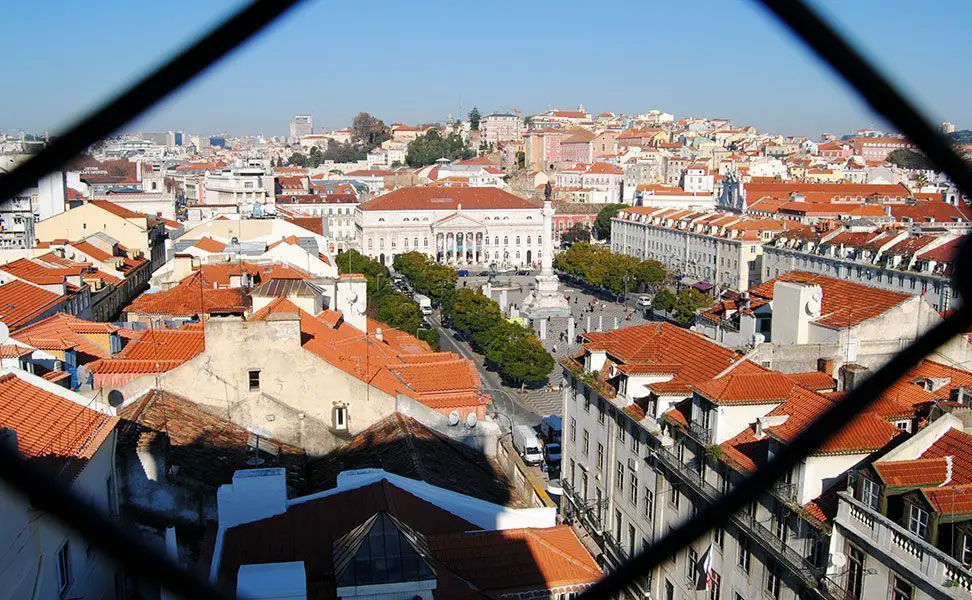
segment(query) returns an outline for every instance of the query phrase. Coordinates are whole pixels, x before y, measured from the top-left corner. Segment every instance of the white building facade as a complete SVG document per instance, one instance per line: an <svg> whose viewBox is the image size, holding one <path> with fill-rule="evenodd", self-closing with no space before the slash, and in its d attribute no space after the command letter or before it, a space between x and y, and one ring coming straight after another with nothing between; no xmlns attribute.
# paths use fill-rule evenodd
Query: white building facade
<svg viewBox="0 0 972 600"><path fill-rule="evenodd" d="M393 191L358 205L356 216L356 227L361 252L389 266L397 254L419 251L442 264L491 264L522 266L539 264L541 257L543 226L542 208L517 196L495 188L472 188L412 187Z"/></svg>

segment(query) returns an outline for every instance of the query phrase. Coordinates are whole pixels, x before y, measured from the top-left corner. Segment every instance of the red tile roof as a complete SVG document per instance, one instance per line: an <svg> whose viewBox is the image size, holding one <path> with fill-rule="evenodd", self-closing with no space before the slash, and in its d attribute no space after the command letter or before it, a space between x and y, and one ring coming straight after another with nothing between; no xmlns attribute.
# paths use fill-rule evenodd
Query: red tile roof
<svg viewBox="0 0 972 600"><path fill-rule="evenodd" d="M202 238L192 245L206 252L215 253L222 252L227 246L225 243L221 242L207 236Z"/></svg>
<svg viewBox="0 0 972 600"><path fill-rule="evenodd" d="M812 391L827 391L832 390L837 386L834 380L829 374L819 371L811 371L809 372L791 373L787 375L794 383Z"/></svg>
<svg viewBox="0 0 972 600"><path fill-rule="evenodd" d="M88 365L89 371L98 375L119 374L145 374L169 371L186 362L205 350L205 337L203 328L185 327L177 329L153 329L139 331L114 358L96 361Z"/></svg>
<svg viewBox="0 0 972 600"><path fill-rule="evenodd" d="M154 293L145 293L137 297L124 311L154 315L187 317L195 315L222 314L242 314L246 308L248 299L242 288L227 288L213 289L202 284L199 278L193 277L170 289Z"/></svg>
<svg viewBox="0 0 972 600"><path fill-rule="evenodd" d="M781 281L820 286L823 292L821 317L814 320L816 324L837 329L855 326L884 313L913 297L907 294L888 291L821 275L799 271L791 271L750 289L750 296L768 300L773 299L773 288L776 282Z"/></svg>
<svg viewBox="0 0 972 600"><path fill-rule="evenodd" d="M498 596L541 589L554 589L568 586L589 584L601 578L603 573L567 524L544 529L513 529L494 531L462 532L429 538L430 551L448 568L464 579L475 582L478 588L489 594Z"/></svg>
<svg viewBox="0 0 972 600"><path fill-rule="evenodd" d="M92 458L113 430L119 418L97 412L51 392L45 390L13 374L0 376L0 427L9 427L17 432L18 449L23 456L55 469L61 476L72 476L80 472L86 461Z"/></svg>
<svg viewBox="0 0 972 600"><path fill-rule="evenodd" d="M112 254L108 253L91 243L86 241L72 243L71 246L75 249L97 261L102 262L108 261L112 258Z"/></svg>
<svg viewBox="0 0 972 600"><path fill-rule="evenodd" d="M733 371L726 375L694 386L694 390L715 404L720 405L764 404L777 404L785 402L790 396L795 383L789 377L779 372L771 371L740 373Z"/></svg>
<svg viewBox="0 0 972 600"><path fill-rule="evenodd" d="M16 280L0 286L0 320L12 330L26 325L46 312L56 308L66 297L25 282Z"/></svg>
<svg viewBox="0 0 972 600"><path fill-rule="evenodd" d="M380 511L387 512L422 536L428 548L427 559L435 566L438 583L436 598L496 597L517 591L546 589L553 585L588 585L603 575L569 527L560 526L544 529L517 529L502 531L481 531L478 527L385 481L289 506L286 513L228 529L223 541L219 578L232 589L240 566L244 564L292 561L304 561L308 575L308 600L335 598L333 554L333 542Z"/></svg>
<svg viewBox="0 0 972 600"><path fill-rule="evenodd" d="M740 354L719 345L700 334L666 323L653 323L605 332L590 332L583 334L585 349L589 351L603 350L615 362L627 369L651 369L678 370L675 378L670 381L651 384L648 388L659 393L680 394L691 394L690 385L698 385L708 381L742 358ZM733 370L739 374L763 371L761 367L745 360ZM637 395L637 391L630 389L629 393Z"/></svg>
<svg viewBox="0 0 972 600"><path fill-rule="evenodd" d="M87 321L65 313L57 313L38 322L18 330L12 335L16 340L39 349L48 350L64 350L71 349L94 358L104 358L108 356L107 350L96 344L85 335L100 334L112 334L119 328L113 324Z"/></svg>
<svg viewBox="0 0 972 600"><path fill-rule="evenodd" d="M461 203L463 208L471 210L496 209L538 209L537 205L508 192L492 187L476 187L472 188L456 187L408 187L389 192L359 205L359 210L456 210Z"/></svg>
<svg viewBox="0 0 972 600"><path fill-rule="evenodd" d="M101 200L93 200L89 203L106 211L124 219L136 219L151 218L150 216L143 213L136 212L112 202Z"/></svg>

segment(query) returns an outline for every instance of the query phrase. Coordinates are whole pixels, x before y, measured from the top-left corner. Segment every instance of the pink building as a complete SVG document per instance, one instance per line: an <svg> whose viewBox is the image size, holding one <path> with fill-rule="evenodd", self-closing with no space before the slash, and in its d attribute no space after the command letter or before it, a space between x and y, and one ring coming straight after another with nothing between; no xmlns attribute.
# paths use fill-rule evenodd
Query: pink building
<svg viewBox="0 0 972 600"><path fill-rule="evenodd" d="M560 129L549 128L545 129L530 130L524 134L524 150L528 169L546 171L554 168L557 163L563 162L561 143L562 138L570 133Z"/></svg>

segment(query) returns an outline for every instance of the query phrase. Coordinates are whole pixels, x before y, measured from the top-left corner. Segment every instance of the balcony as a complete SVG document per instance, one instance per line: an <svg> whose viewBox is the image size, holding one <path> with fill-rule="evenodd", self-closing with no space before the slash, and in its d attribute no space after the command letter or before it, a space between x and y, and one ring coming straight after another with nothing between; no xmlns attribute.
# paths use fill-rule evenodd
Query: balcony
<svg viewBox="0 0 972 600"><path fill-rule="evenodd" d="M690 421L688 430L691 436L704 446L709 446L712 442L712 433L711 429L701 424L694 421Z"/></svg>
<svg viewBox="0 0 972 600"><path fill-rule="evenodd" d="M929 583L936 586L941 593L952 598L968 598L972 591L972 572L955 559L868 506L860 502L847 492L839 492L840 500L836 521L838 525L852 533L854 537L875 549L877 554L889 557L889 561L917 573L921 573Z"/></svg>
<svg viewBox="0 0 972 600"><path fill-rule="evenodd" d="M811 598L816 593L825 598L836 598L825 591L820 585L820 580L823 570L809 563L802 554L793 548L756 520L755 516L738 513L731 516L729 521L769 553L779 563L783 565L800 578ZM656 456L665 469L678 477L681 482L689 487L700 498L706 502L713 503L722 495L720 490L702 479L697 472L689 469L688 465L681 463L676 456L665 448L659 447Z"/></svg>

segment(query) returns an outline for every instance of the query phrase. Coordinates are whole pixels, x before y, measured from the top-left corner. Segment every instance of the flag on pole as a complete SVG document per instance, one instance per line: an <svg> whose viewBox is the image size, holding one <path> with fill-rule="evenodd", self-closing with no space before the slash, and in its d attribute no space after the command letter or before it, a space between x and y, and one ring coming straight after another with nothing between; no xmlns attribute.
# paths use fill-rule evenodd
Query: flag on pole
<svg viewBox="0 0 972 600"><path fill-rule="evenodd" d="M708 590L711 584L712 558L713 551L711 543L708 548L698 561L695 567L696 573L696 590Z"/></svg>

